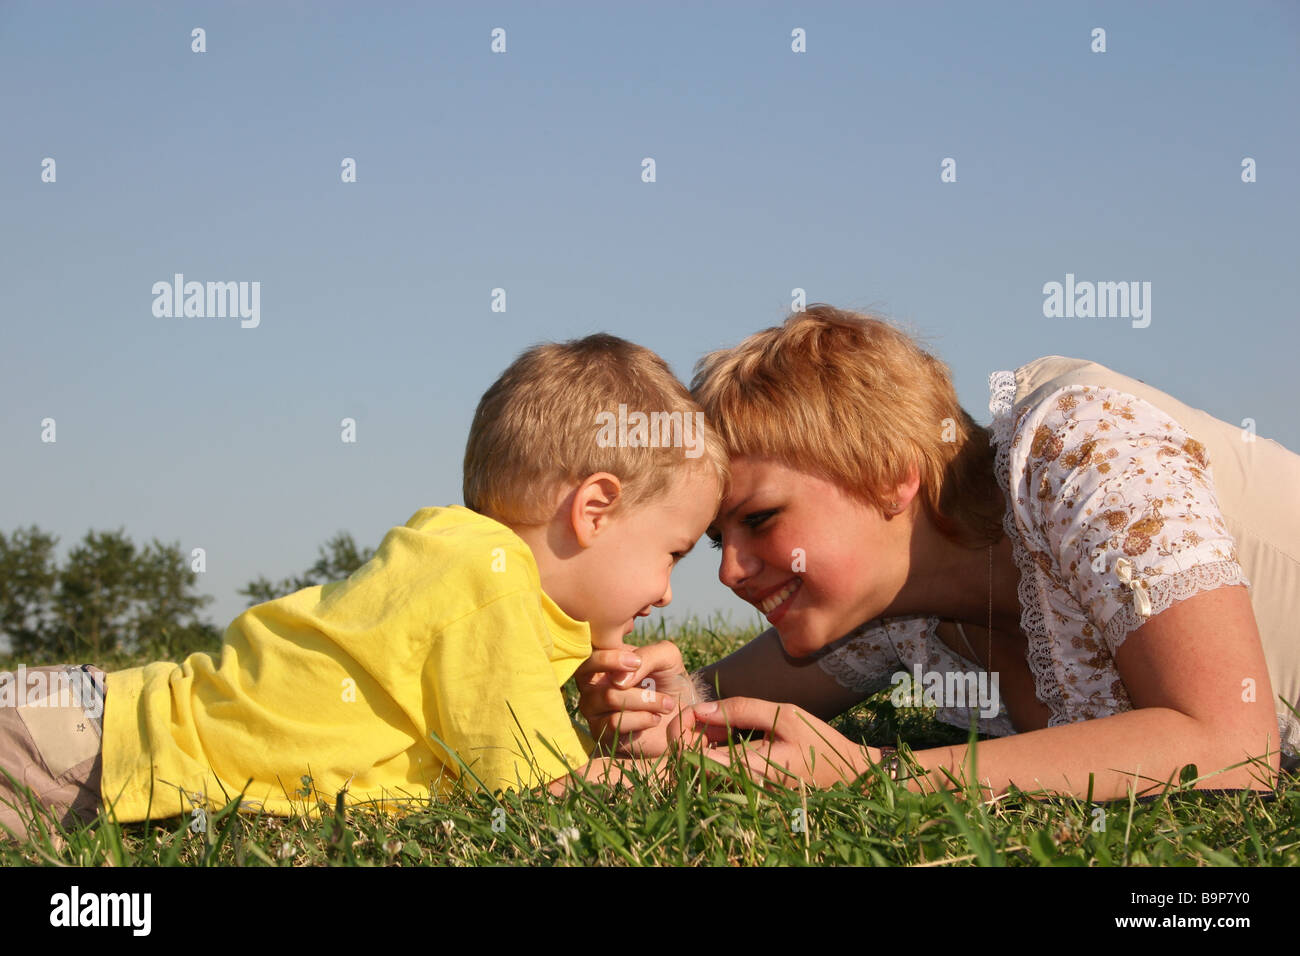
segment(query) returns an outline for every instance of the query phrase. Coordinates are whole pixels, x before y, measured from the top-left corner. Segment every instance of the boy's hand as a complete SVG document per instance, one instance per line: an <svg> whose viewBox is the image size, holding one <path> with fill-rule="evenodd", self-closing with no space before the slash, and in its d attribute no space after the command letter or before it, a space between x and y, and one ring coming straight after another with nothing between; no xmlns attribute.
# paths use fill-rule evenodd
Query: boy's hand
<svg viewBox="0 0 1300 956"><path fill-rule="evenodd" d="M617 755L660 756L669 748L669 726L680 707L690 707L694 693L677 647L671 642L660 642L642 647L624 645L619 649L596 650L574 675L580 694L580 709L594 737L607 747L612 747L617 737Z"/></svg>

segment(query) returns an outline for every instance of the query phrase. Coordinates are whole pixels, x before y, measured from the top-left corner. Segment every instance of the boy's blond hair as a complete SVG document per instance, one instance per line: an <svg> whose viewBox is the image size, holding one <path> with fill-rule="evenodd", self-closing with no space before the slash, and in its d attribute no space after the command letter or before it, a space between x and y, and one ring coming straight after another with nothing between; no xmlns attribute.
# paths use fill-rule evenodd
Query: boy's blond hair
<svg viewBox="0 0 1300 956"><path fill-rule="evenodd" d="M564 484L577 484L596 472L610 472L622 481L622 505L631 506L662 495L685 466L705 468L717 477L719 501L729 478L726 454L715 431L695 413L703 411L661 358L652 351L612 335L601 333L562 343L542 343L525 350L481 397L470 430L463 466L463 494L466 507L512 526L534 526L547 523L555 510L557 493ZM660 424L676 412L676 430L655 428L650 447L627 447L635 441L609 441L616 433L601 425L619 417L622 405L624 422L634 412L662 415L654 420ZM697 443L691 458L682 435L682 425L695 429L684 437Z"/></svg>
<svg viewBox="0 0 1300 956"><path fill-rule="evenodd" d="M951 540L973 539L986 544L1001 537L1001 511L988 432L960 407L947 365L919 347L911 337L878 316L818 304L788 317L783 325L758 332L733 348L711 352L697 363L692 390L732 456L766 457L829 480L872 506L888 512L890 490L905 481L913 465L920 477L919 498L936 527Z"/></svg>

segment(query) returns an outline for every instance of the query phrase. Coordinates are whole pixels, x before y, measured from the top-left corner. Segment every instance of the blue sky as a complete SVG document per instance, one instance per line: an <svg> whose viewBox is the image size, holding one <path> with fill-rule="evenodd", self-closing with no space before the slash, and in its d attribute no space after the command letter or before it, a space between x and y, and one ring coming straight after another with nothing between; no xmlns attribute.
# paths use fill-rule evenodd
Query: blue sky
<svg viewBox="0 0 1300 956"><path fill-rule="evenodd" d="M5 343L0 353L0 530L35 523L70 545L94 527L206 549L210 619L223 628L244 605L234 591L260 572L276 579L309 566L320 543L342 528L370 546L422 506L458 503L465 433L480 394L522 348L605 330L655 349L686 379L699 356L782 320L797 286L813 301L881 310L915 330L951 367L965 407L987 423L987 374L1051 353L1088 358L1144 380L1231 423L1253 417L1259 433L1300 451L1297 307L1300 8L1293 4L440 4L436 5L0 3L0 271ZM260 281L260 325L241 329L238 318L155 318L151 286L178 273L193 281ZM1070 273L1082 280L1151 282L1151 320L1044 318L1042 286ZM716 581L716 555L702 546L677 571L669 617L728 609L737 623L757 616ZM339 441L341 418L357 420L356 444ZM343 157L357 160L357 183L339 181ZM507 289L507 312L489 310L494 287ZM943 158L956 159L957 182L939 181ZM39 440L45 417L57 420L57 443ZM1094 27L1106 29L1106 53L1090 52ZM1241 182L1242 158L1256 160L1257 182ZM192 28L206 30L206 53L191 52ZM656 182L641 182L642 158L656 159ZM490 52L494 27L506 30L506 53ZM791 51L793 28L806 30L806 53ZM56 160L56 182L40 181L45 157Z"/></svg>

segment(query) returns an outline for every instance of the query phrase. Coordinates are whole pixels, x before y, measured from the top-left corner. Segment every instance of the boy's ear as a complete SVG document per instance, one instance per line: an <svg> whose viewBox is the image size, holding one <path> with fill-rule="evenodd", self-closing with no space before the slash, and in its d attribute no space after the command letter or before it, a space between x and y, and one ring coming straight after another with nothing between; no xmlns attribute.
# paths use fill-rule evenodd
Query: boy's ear
<svg viewBox="0 0 1300 956"><path fill-rule="evenodd" d="M621 482L615 475L601 472L591 475L580 484L573 494L571 509L571 523L579 545L585 548L591 545L596 535L603 531L612 516L621 496Z"/></svg>

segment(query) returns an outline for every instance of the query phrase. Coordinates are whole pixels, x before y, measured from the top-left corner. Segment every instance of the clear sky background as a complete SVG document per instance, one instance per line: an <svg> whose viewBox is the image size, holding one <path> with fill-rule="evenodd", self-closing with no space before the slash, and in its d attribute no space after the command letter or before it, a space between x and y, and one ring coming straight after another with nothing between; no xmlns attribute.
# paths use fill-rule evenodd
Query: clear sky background
<svg viewBox="0 0 1300 956"><path fill-rule="evenodd" d="M235 590L260 573L275 579L305 570L324 541L341 528L369 547L423 506L459 503L463 441L480 393L528 345L606 330L657 350L685 380L699 356L782 320L797 286L813 301L880 310L911 327L951 366L963 404L987 424L987 375L1050 353L1093 359L1300 450L1297 215L1300 211L1300 5L1293 3L558 4L57 4L0 2L0 530L35 524L61 537L60 555L92 528L206 548L209 617L222 628L244 607ZM236 318L155 318L151 286L180 272L189 280L261 282L261 326L244 329ZM1042 285L1069 274L1088 281L1150 281L1152 320L1044 318ZM670 617L728 609L735 624L758 616L716 581L716 554L702 545L676 571ZM343 157L357 160L357 183L339 181ZM357 443L340 441L342 418L357 419ZM492 288L507 289L507 312L490 311ZM40 441L43 418L57 420L57 443ZM939 181L943 158L956 159L957 182ZM506 29L506 54L490 52L494 27ZM655 158L657 182L641 182L642 158ZM1258 182L1242 183L1242 158L1255 159ZM205 29L207 53L191 52L192 28ZM1091 53L1093 28L1105 28L1107 52ZM56 160L57 182L41 182L43 158ZM807 53L791 52L793 29L805 29Z"/></svg>

